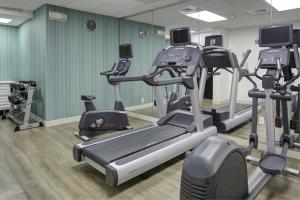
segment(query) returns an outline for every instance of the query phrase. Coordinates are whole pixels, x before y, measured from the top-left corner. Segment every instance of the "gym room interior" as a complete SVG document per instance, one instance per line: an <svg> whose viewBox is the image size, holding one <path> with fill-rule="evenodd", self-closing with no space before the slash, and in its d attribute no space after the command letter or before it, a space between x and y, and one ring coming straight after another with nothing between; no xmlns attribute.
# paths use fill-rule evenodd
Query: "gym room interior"
<svg viewBox="0 0 300 200"><path fill-rule="evenodd" d="M271 200L280 199L293 200L300 199L300 60L300 0L0 0L0 200L108 199L162 200L247 199Z"/></svg>

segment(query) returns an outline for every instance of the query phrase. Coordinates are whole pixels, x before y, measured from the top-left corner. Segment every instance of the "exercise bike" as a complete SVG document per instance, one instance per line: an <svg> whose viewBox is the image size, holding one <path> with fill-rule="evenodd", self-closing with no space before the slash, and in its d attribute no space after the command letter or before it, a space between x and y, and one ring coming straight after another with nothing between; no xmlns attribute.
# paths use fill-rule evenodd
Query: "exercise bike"
<svg viewBox="0 0 300 200"><path fill-rule="evenodd" d="M128 116L126 112L120 96L120 92L119 83L112 83L110 80L111 77L120 77L125 76L128 72L131 64L132 52L131 45L129 44L119 45L120 58L118 64L114 63L113 67L109 70L99 74L107 77L108 83L114 87L114 94L115 98L113 110L97 110L93 102L97 97L90 95L82 95L81 99L84 103L86 111L82 113L81 118L79 124L79 132L75 133L76 136L85 141L89 140L96 135L101 132L102 133L106 131L113 130L115 131L132 129L129 123Z"/></svg>
<svg viewBox="0 0 300 200"><path fill-rule="evenodd" d="M294 56L298 72L293 78L287 81L282 80L282 72L285 67L289 65L290 55L290 50L286 47L293 43L292 33L293 29L293 25L280 25L260 28L260 47L270 47L267 49L260 51L258 63L254 73L250 73L246 70L241 70L242 75L248 79L253 83L254 88L248 92L249 97L253 98L253 112L251 132L249 139L249 146L245 149L240 148L234 141L217 136L209 137L190 153L184 162L181 183L180 199L255 199L268 182L276 175L280 174L284 171L292 174L296 174L294 173L288 170L286 158L288 149L293 145L290 138L290 134L287 103L292 100L292 94L288 92L287 87L298 79L300 75L300 61L298 49L298 45L294 44ZM266 140L267 149L259 160L259 165L247 178L247 167L246 156L250 155L252 149L258 149L257 119L258 111L258 99L264 99L265 103L266 133L267 135ZM282 139L282 149L280 154L276 153L275 149L274 126L273 121L272 104L274 100L279 100L281 105L283 134ZM252 77L256 77L262 81L262 86L264 90L259 90ZM258 72L261 68L267 72L261 77ZM299 170L295 173L299 176Z"/></svg>

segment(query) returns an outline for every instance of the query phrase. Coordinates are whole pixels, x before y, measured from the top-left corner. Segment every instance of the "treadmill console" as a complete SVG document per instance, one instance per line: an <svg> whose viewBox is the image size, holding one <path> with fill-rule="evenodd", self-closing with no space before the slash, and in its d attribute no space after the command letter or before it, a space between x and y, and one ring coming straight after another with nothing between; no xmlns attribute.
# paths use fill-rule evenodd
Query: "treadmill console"
<svg viewBox="0 0 300 200"><path fill-rule="evenodd" d="M119 62L115 70L115 72L119 75L126 75L129 70L131 64L131 60L119 60Z"/></svg>
<svg viewBox="0 0 300 200"><path fill-rule="evenodd" d="M277 25L261 27L259 30L259 46L262 47L270 47L270 49L267 49L260 51L259 58L261 61L261 68L270 69L276 69L277 67L277 61L279 60L281 66L288 66L290 61L290 52L288 48L287 47L293 44L294 40L293 39L293 28L292 24L287 24L289 25Z"/></svg>
<svg viewBox="0 0 300 200"><path fill-rule="evenodd" d="M196 70L202 55L202 50L198 46L192 45L190 37L190 28L180 28L178 29L174 29L170 30L171 46L159 52L154 61L153 66L161 68L166 67L170 67L176 70L176 68L186 68L186 75L192 76Z"/></svg>
<svg viewBox="0 0 300 200"><path fill-rule="evenodd" d="M116 68L115 69L115 73L119 75L126 75L129 70L131 64L131 60L128 59L133 58L132 49L131 44L123 44L119 46L119 55L120 59L118 63Z"/></svg>
<svg viewBox="0 0 300 200"><path fill-rule="evenodd" d="M285 66L289 65L290 53L291 52L287 49L268 49L260 51L259 58L262 62L261 64L261 68L268 68L266 69L273 68L277 69L277 60L279 59L281 66Z"/></svg>

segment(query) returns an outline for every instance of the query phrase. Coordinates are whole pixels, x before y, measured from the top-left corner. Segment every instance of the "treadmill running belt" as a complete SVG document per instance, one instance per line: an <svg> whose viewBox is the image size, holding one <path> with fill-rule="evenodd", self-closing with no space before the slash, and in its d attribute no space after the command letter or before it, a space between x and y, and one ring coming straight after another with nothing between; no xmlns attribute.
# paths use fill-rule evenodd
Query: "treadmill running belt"
<svg viewBox="0 0 300 200"><path fill-rule="evenodd" d="M251 105L247 104L238 104L237 102L236 107L236 113L241 111L245 109L247 109L251 107ZM215 108L216 112L216 113L220 113L229 112L229 106L228 104L220 107Z"/></svg>
<svg viewBox="0 0 300 200"><path fill-rule="evenodd" d="M134 153L149 147L162 142L178 136L183 134L187 131L184 128L172 126L173 125L165 125L163 126L158 126L142 131L133 133L125 137L121 137L114 139L95 145L87 147L83 149L83 155L87 157L97 163L103 167L111 162L120 158L126 157L126 156Z"/></svg>

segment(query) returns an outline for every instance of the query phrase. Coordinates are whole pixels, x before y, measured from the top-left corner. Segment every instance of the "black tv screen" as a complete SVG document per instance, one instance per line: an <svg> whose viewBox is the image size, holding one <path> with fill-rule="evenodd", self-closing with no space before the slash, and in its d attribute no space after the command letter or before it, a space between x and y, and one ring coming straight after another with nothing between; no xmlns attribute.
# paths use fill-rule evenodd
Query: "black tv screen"
<svg viewBox="0 0 300 200"><path fill-rule="evenodd" d="M287 46L292 44L293 42L293 28L292 24L288 24L290 25L278 25L274 26L262 27L260 28L259 37L259 43L260 47L272 47Z"/></svg>
<svg viewBox="0 0 300 200"><path fill-rule="evenodd" d="M300 49L300 29L295 29L293 32L293 37L294 41L293 44L297 44Z"/></svg>
<svg viewBox="0 0 300 200"><path fill-rule="evenodd" d="M191 40L190 29L186 27L185 28L181 28L175 29L170 30L170 35L171 45L174 46L179 46L191 44Z"/></svg>
<svg viewBox="0 0 300 200"><path fill-rule="evenodd" d="M217 46L222 47L223 45L223 36L221 35L211 35L213 36L209 36L205 37L205 46Z"/></svg>
<svg viewBox="0 0 300 200"><path fill-rule="evenodd" d="M133 57L132 53L132 49L130 44L122 44L124 45L120 45L119 48L119 54L120 58L125 59L131 58Z"/></svg>

